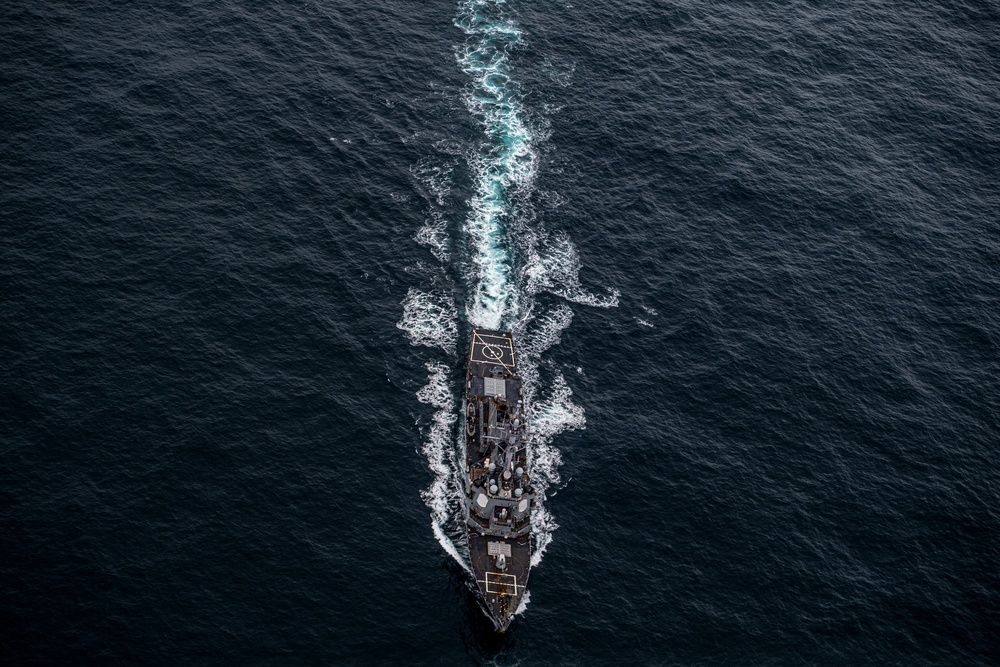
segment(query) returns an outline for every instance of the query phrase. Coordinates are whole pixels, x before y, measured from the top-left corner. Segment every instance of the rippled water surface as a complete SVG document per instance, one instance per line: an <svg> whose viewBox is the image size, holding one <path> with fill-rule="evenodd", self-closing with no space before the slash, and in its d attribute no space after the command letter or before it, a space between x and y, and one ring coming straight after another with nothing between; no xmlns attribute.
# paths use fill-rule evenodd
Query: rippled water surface
<svg viewBox="0 0 1000 667"><path fill-rule="evenodd" d="M3 357L0 409L0 514L4 664L295 664L990 665L1000 660L1000 467L1000 11L990 2L768 2L548 1L116 3L9 3L1 9L0 259ZM536 515L530 597L508 634L498 635L480 610L464 563L458 437L462 359L473 324L514 330L531 410L533 475L544 499Z"/></svg>

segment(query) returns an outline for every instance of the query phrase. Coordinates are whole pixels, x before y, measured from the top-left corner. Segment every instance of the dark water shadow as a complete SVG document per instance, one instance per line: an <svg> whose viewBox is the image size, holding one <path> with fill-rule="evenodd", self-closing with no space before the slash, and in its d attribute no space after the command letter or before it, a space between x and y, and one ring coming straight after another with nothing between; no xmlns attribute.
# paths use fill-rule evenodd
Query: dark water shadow
<svg viewBox="0 0 1000 667"><path fill-rule="evenodd" d="M516 645L517 628L521 620L517 617L506 632L500 633L488 615L472 576L457 564L452 561L448 566L451 576L453 592L460 605L461 616L466 621L460 631L461 639L470 657L478 664L490 665L511 663Z"/></svg>

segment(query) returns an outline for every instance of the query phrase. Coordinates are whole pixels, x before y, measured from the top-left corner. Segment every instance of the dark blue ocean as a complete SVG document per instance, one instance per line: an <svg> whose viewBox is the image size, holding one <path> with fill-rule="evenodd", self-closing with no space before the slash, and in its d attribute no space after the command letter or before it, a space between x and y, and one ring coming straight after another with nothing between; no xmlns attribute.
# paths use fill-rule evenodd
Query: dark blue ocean
<svg viewBox="0 0 1000 667"><path fill-rule="evenodd" d="M0 657L3 665L1000 665L1000 5L985 0L861 1L538 0L149 2L12 0L0 7ZM507 634L497 634L480 607L464 562L459 461L463 362L472 325L514 330L528 399L534 480L544 499L536 514L529 598Z"/></svg>

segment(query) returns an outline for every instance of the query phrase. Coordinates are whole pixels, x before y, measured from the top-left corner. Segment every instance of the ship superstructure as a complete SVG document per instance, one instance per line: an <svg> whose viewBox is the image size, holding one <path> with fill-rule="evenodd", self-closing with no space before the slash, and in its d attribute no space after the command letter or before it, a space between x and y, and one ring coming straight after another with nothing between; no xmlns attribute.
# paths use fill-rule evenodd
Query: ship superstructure
<svg viewBox="0 0 1000 667"><path fill-rule="evenodd" d="M522 394L522 381L517 372L513 335L509 332L481 329L473 329L472 333L465 390L466 398L465 440L466 478L465 518L471 564L480 591L492 618L502 632L508 627L521 601L529 577L531 550L530 542L531 514L535 499L528 470L527 434Z"/></svg>

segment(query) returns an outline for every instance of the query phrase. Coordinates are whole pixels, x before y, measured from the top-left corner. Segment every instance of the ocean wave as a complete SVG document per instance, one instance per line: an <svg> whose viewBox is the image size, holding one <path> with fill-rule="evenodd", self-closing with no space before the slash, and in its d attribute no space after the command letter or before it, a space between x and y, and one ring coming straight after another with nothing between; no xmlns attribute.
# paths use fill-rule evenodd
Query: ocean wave
<svg viewBox="0 0 1000 667"><path fill-rule="evenodd" d="M607 295L595 295L582 288L579 275L581 265L578 251L575 246L564 233L557 233L547 237L537 234L530 238L524 250L528 260L523 271L526 290L532 294L548 292L561 297L568 301L594 307L610 308L619 306L620 292L616 289L609 289Z"/></svg>
<svg viewBox="0 0 1000 667"><path fill-rule="evenodd" d="M422 159L410 169L429 204L427 211L428 216L423 227L418 230L414 237L419 244L427 246L438 261L446 264L450 259L450 244L447 231L447 220L441 208L445 206L453 185L452 173L455 166L454 161L443 164L435 164L429 157Z"/></svg>

